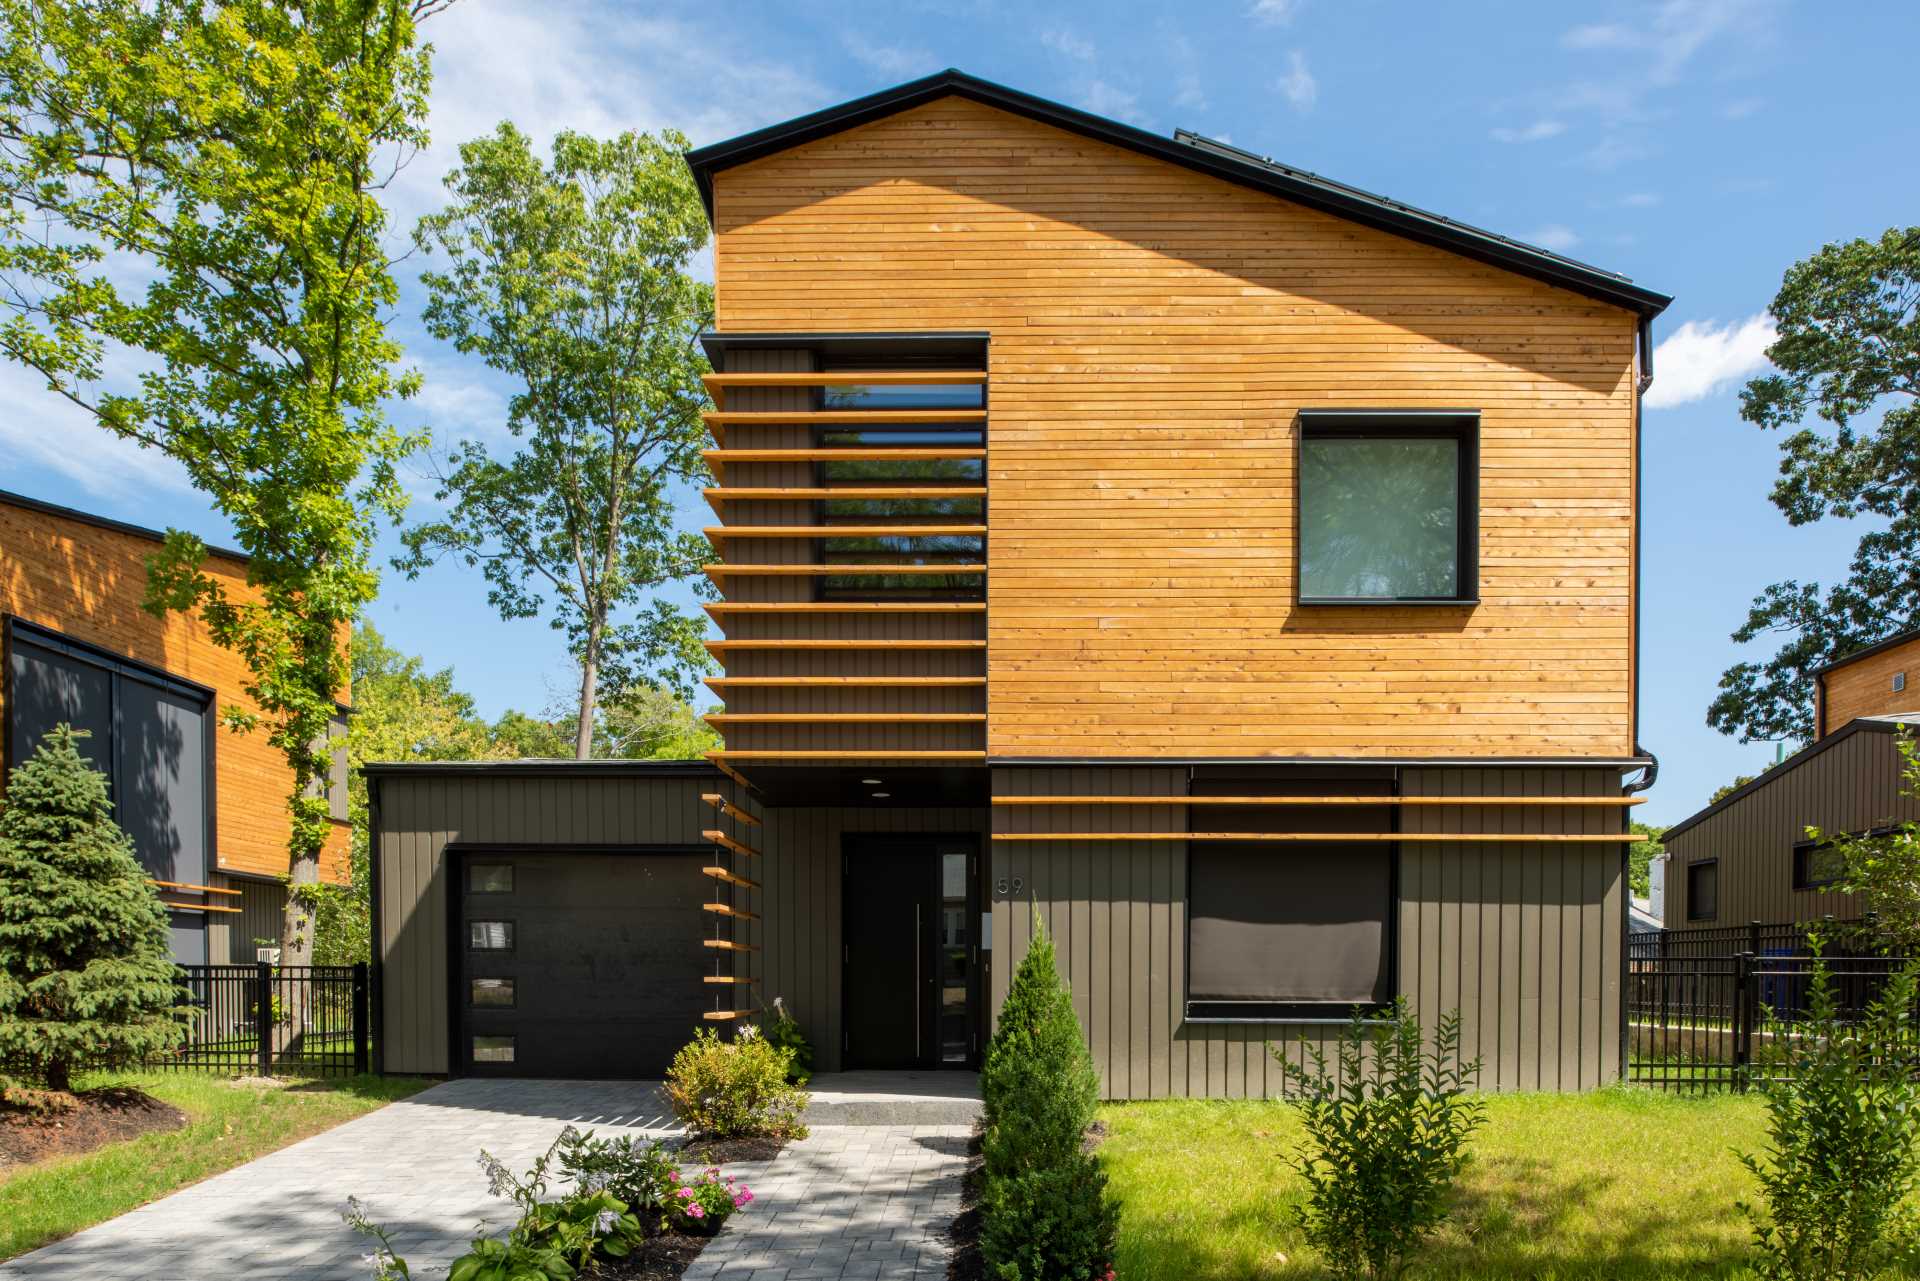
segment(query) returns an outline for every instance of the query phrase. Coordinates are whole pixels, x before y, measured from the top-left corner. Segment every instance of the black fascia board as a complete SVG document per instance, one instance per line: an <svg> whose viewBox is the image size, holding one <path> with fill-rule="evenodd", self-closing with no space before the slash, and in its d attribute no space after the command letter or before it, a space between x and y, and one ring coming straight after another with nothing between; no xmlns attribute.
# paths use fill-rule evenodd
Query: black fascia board
<svg viewBox="0 0 1920 1281"><path fill-rule="evenodd" d="M1849 652L1813 670L1813 675L1817 677L1826 675L1837 669L1878 654L1912 640L1920 639L1920 628L1913 628L1896 633L1879 641Z"/></svg>
<svg viewBox="0 0 1920 1281"><path fill-rule="evenodd" d="M1765 770L1752 780L1658 834L1655 839L1664 844L1716 814L1738 803L1751 794L1773 783L1806 762L1860 732L1894 733L1896 722L1857 717L1838 730L1812 743Z"/></svg>
<svg viewBox="0 0 1920 1281"><path fill-rule="evenodd" d="M948 96L959 96L1228 181L1285 198L1295 203L1525 275L1652 318L1666 308L1672 297L1635 284L1620 275L1404 203L1206 141L1169 138L947 68L929 76L688 152L686 156L711 222L714 211L712 178L715 173Z"/></svg>

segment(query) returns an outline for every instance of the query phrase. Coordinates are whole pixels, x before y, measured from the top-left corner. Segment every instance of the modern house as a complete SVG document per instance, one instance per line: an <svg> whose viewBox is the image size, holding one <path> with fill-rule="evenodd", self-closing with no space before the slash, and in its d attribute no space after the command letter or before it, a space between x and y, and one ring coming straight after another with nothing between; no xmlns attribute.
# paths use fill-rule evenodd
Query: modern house
<svg viewBox="0 0 1920 1281"><path fill-rule="evenodd" d="M1896 635L1828 664L1815 674L1816 739L1810 745L1663 833L1668 855L1664 924L1670 929L1859 918L1865 905L1836 887L1844 869L1837 850L1808 836L1809 826L1826 833L1864 834L1896 822L1920 819L1920 803L1904 793L1898 736L1906 727L1920 733L1920 694L1909 688L1909 678L1920 678L1920 629Z"/></svg>
<svg viewBox="0 0 1920 1281"><path fill-rule="evenodd" d="M715 229L716 325L703 339L711 363L715 653L725 747L709 763L573 762L373 766L379 1048L388 1072L652 1075L699 1023L735 1024L783 996L826 1068L973 1066L1036 920L1051 931L1109 1097L1263 1096L1282 1085L1265 1045L1330 1037L1351 1013L1405 994L1428 1019L1458 1007L1489 1087L1574 1089L1620 1077L1629 789L1652 765L1636 741L1639 412L1654 318L1670 300L1620 276L1194 135L1160 136L950 71L690 154Z"/></svg>
<svg viewBox="0 0 1920 1281"><path fill-rule="evenodd" d="M145 611L146 559L156 551L161 533L0 491L0 771L27 760L49 728L64 722L89 732L80 749L108 778L117 818L170 907L174 959L187 964L254 962L257 939L279 939L286 896L289 770L263 733L227 734L215 724L220 707L246 704L247 670L240 656L215 644L197 616L175 612L161 617ZM333 732L339 743L329 787L333 826L322 868L323 880L346 881L348 841L344 710ZM238 597L247 598L245 555L215 548L206 567Z"/></svg>

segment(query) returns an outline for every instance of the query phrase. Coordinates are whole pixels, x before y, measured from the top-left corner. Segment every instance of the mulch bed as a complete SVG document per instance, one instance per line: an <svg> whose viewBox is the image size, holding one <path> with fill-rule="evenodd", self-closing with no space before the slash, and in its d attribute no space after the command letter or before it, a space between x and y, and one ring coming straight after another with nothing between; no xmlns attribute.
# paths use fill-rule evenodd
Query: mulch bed
<svg viewBox="0 0 1920 1281"><path fill-rule="evenodd" d="M110 1087L67 1096L23 1092L0 1101L0 1169L25 1165L58 1156L82 1154L103 1146L149 1133L173 1131L187 1126L189 1119L183 1112L134 1088Z"/></svg>
<svg viewBox="0 0 1920 1281"><path fill-rule="evenodd" d="M685 1139L678 1150L681 1156L712 1165L723 1165L728 1163L769 1161L775 1158L791 1141L785 1137L754 1136L719 1139L694 1136Z"/></svg>
<svg viewBox="0 0 1920 1281"><path fill-rule="evenodd" d="M647 1239L623 1260L601 1260L588 1275L593 1281L677 1281L712 1238L671 1232Z"/></svg>
<svg viewBox="0 0 1920 1281"><path fill-rule="evenodd" d="M952 1248L948 1273L949 1281L985 1281L985 1271L979 1247L982 1213L980 1206L983 1184L984 1165L980 1132L977 1128L968 1145L968 1161L963 1175L962 1190L962 1208L948 1227L948 1238Z"/></svg>

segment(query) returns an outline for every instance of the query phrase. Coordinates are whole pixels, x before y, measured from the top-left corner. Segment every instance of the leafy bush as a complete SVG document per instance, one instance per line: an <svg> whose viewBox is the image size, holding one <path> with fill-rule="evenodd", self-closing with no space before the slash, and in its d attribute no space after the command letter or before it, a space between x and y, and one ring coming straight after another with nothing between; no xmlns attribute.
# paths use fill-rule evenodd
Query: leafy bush
<svg viewBox="0 0 1920 1281"><path fill-rule="evenodd" d="M750 1136L805 1137L806 1129L799 1119L808 1102L808 1095L787 1082L791 1051L772 1045L752 1027L743 1027L734 1041L724 1041L711 1029L703 1029L677 1053L666 1075L665 1090L677 1118L695 1135L718 1138Z"/></svg>
<svg viewBox="0 0 1920 1281"><path fill-rule="evenodd" d="M679 1186L674 1193L674 1226L689 1232L710 1235L717 1232L726 1219L753 1200L752 1192L734 1176L722 1176L718 1167L708 1167L698 1177Z"/></svg>
<svg viewBox="0 0 1920 1281"><path fill-rule="evenodd" d="M674 1208L674 1195L681 1179L672 1151L661 1144L627 1135L605 1140L567 1126L557 1146L558 1165L579 1190L608 1192L639 1220L643 1229L662 1230Z"/></svg>
<svg viewBox="0 0 1920 1281"><path fill-rule="evenodd" d="M522 1213L505 1241L477 1240L471 1253L454 1263L448 1281L517 1281L516 1266L530 1262L561 1279L587 1267L596 1252L610 1258L623 1258L644 1235L639 1222L625 1204L604 1188L575 1185L568 1194L547 1200L549 1172L563 1147L580 1142L581 1133L569 1125L523 1176L516 1176L499 1160L483 1150L478 1161L488 1177L489 1193L514 1201ZM555 1273L551 1262L556 1255L570 1271ZM463 1273L462 1265L471 1261L475 1267Z"/></svg>
<svg viewBox="0 0 1920 1281"><path fill-rule="evenodd" d="M1760 1275L1779 1281L1853 1281L1879 1275L1920 1239L1920 1217L1913 1200L1920 1187L1920 1153L1916 1152L1916 1117L1920 1117L1920 1082L1915 1079L1916 1030L1914 1013L1920 962L1906 962L1853 1022L1843 1019L1830 973L1816 946L1806 1020L1788 1027L1769 1017L1754 1086L1767 1107L1769 1147L1763 1156L1743 1152L1739 1159L1757 1180L1765 1208L1740 1203L1752 1226Z"/></svg>
<svg viewBox="0 0 1920 1281"><path fill-rule="evenodd" d="M1003 1281L1053 1281L1057 1278L1096 1279L1109 1274L1118 1209L1106 1196L1106 1176L1085 1143L1098 1095L1098 1077L1073 1010L1070 991L1059 978L1053 945L1041 926L1014 976L982 1067L984 1175L980 1251L989 1274Z"/></svg>
<svg viewBox="0 0 1920 1281"><path fill-rule="evenodd" d="M1290 1062L1280 1047L1268 1044L1297 1100L1307 1140L1293 1162L1308 1184L1307 1204L1296 1212L1305 1235L1338 1277L1398 1278L1421 1243L1445 1221L1451 1188L1470 1158L1465 1144L1485 1120L1483 1103L1466 1094L1480 1072L1480 1061L1460 1062L1460 1017L1456 1010L1441 1019L1428 1052L1419 1022L1402 997L1376 1021L1357 1015L1342 1033L1333 1066L1318 1047L1306 1042L1307 1067Z"/></svg>
<svg viewBox="0 0 1920 1281"><path fill-rule="evenodd" d="M776 996L773 1000L774 1016L762 1030L762 1034L773 1047L791 1052L786 1078L791 1084L804 1087L810 1081L813 1071L813 1056L811 1046L796 1021L787 1010L783 998Z"/></svg>
<svg viewBox="0 0 1920 1281"><path fill-rule="evenodd" d="M53 1091L69 1090L72 1072L83 1063L122 1064L177 1046L187 1014L177 1007L176 969L169 953L167 912L135 855L132 841L114 822L106 779L78 753L76 732L63 724L46 734L30 758L13 770L0 816L0 1058Z"/></svg>

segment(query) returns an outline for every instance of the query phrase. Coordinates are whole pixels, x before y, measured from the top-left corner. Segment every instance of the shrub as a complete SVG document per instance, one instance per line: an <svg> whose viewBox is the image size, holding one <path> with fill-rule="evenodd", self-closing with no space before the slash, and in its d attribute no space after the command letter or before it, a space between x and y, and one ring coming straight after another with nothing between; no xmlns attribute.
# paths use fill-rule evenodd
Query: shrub
<svg viewBox="0 0 1920 1281"><path fill-rule="evenodd" d="M558 1166L579 1190L608 1192L639 1220L643 1229L662 1230L675 1207L673 1198L679 1183L679 1170L671 1150L658 1143L626 1135L606 1140L566 1127L557 1147Z"/></svg>
<svg viewBox="0 0 1920 1281"><path fill-rule="evenodd" d="M1816 944L1806 1020L1790 1027L1769 1016L1754 1086L1767 1108L1769 1147L1763 1156L1741 1153L1740 1160L1758 1182L1765 1208L1742 1202L1759 1254L1758 1273L1778 1281L1849 1280L1878 1276L1920 1237L1920 1216L1912 1200L1920 1187L1920 1155L1916 1154L1916 1117L1920 1115L1920 1084L1915 1078L1916 1030L1914 1012L1920 962L1909 961L1891 976L1883 991L1851 1023L1842 1017L1828 968Z"/></svg>
<svg viewBox="0 0 1920 1281"><path fill-rule="evenodd" d="M798 1024L786 1008L783 998L776 996L773 1000L774 1016L762 1030L762 1034L770 1045L790 1052L787 1080L792 1084L804 1087L810 1081L813 1070L813 1056L811 1046Z"/></svg>
<svg viewBox="0 0 1920 1281"><path fill-rule="evenodd" d="M724 1041L711 1029L703 1029L677 1053L667 1073L665 1090L676 1116L696 1135L724 1138L760 1135L799 1138L807 1134L800 1118L809 1096L786 1081L791 1053L772 1045L752 1027L744 1027L733 1042Z"/></svg>
<svg viewBox="0 0 1920 1281"><path fill-rule="evenodd" d="M1460 1062L1460 1018L1456 1010L1441 1019L1428 1052L1421 1027L1402 997L1377 1021L1358 1014L1342 1032L1333 1066L1317 1046L1304 1042L1308 1066L1292 1064L1279 1046L1268 1044L1297 1100L1307 1140L1293 1162L1308 1184L1307 1204L1296 1212L1305 1236L1339 1277L1397 1278L1425 1239L1445 1221L1451 1188L1468 1161L1467 1141L1484 1122L1484 1104L1466 1093L1479 1076L1480 1061Z"/></svg>
<svg viewBox="0 0 1920 1281"><path fill-rule="evenodd" d="M105 778L79 754L74 730L62 724L45 736L30 759L13 771L0 819L0 1061L10 1061L52 1090L67 1091L73 1069L85 1063L131 1063L177 1045L186 1015L177 1008L176 968L170 957L167 914L128 837L114 822Z"/></svg>
<svg viewBox="0 0 1920 1281"><path fill-rule="evenodd" d="M708 1167L696 1178L679 1186L673 1194L674 1209L673 1224L685 1231L707 1235L715 1234L728 1217L754 1200L751 1191L734 1176L722 1176L718 1167Z"/></svg>
<svg viewBox="0 0 1920 1281"><path fill-rule="evenodd" d="M1053 946L1043 927L1038 928L1012 981L982 1068L984 1173L980 1251L989 1274L1003 1281L1053 1281L1057 1278L1097 1279L1107 1275L1112 1261L1117 1209L1106 1195L1106 1177L1085 1141L1098 1096L1098 1078L1072 1006L1070 990L1059 978Z"/></svg>
<svg viewBox="0 0 1920 1281"><path fill-rule="evenodd" d="M620 1200L603 1188L576 1185L571 1192L554 1200L547 1199L549 1172L563 1147L580 1142L580 1132L568 1125L523 1177L514 1175L501 1161L482 1150L478 1162L487 1175L489 1192L515 1202L522 1214L504 1241L476 1240L471 1251L453 1264L448 1281L518 1281L522 1270L530 1265L561 1281L587 1266L596 1253L611 1258L623 1258L643 1235L640 1223ZM568 1270L555 1272L551 1260L557 1257Z"/></svg>

